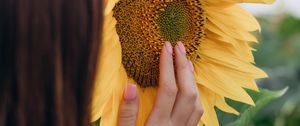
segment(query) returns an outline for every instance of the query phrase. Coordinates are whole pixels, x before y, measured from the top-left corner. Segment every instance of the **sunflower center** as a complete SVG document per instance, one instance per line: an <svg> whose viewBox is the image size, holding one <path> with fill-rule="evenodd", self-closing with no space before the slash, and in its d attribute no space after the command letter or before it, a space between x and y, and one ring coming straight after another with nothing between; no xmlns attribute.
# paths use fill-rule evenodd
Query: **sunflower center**
<svg viewBox="0 0 300 126"><path fill-rule="evenodd" d="M174 2L169 4L164 8L162 9L158 16L158 18L157 22L160 29L160 33L164 39L165 39L171 42L175 42L179 40L179 38L183 38L185 33L187 33L189 29L189 24L188 26L189 20L188 11L183 4L184 3L176 3Z"/></svg>
<svg viewBox="0 0 300 126"><path fill-rule="evenodd" d="M199 46L205 35L204 31L205 29L205 22L206 18L204 14L203 6L201 0L120 0L113 9L114 15L117 21L116 28L122 48L122 63L129 77L133 78L141 87L153 87L158 86L159 64L159 58L161 49L165 41L170 41L174 46L177 41L183 41L184 44L187 50L187 55L191 60L199 58Z"/></svg>

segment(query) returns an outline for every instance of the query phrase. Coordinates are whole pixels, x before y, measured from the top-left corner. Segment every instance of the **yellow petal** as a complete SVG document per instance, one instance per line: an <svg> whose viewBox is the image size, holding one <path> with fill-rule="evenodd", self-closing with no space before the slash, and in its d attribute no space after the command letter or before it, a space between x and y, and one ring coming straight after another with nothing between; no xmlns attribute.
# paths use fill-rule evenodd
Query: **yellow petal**
<svg viewBox="0 0 300 126"><path fill-rule="evenodd" d="M155 88L141 88L139 87L140 102L139 101L140 106L137 120L137 126L143 126L147 120L150 113L155 102L156 95L157 93L157 89Z"/></svg>
<svg viewBox="0 0 300 126"><path fill-rule="evenodd" d="M221 9L217 7L207 7L206 10L208 17L208 19L212 21L213 22L217 22L217 24L223 24L223 26L230 27L228 28L244 31L254 31L259 30L260 32L260 26L256 19L248 12L243 9L239 6L238 5L234 5L223 9Z"/></svg>
<svg viewBox="0 0 300 126"><path fill-rule="evenodd" d="M252 53L252 49L248 44L247 42L240 41L233 39L232 43L228 43L221 40L218 40L217 36L214 38L213 38L210 36L209 35L205 41L205 43L209 43L210 44L202 48L209 48L219 50L223 52L228 53L228 55L232 55L232 57L235 57L239 59L243 60L247 62L254 63L254 58ZM211 32L210 34L212 34Z"/></svg>
<svg viewBox="0 0 300 126"><path fill-rule="evenodd" d="M275 0L238 0L236 1L241 1L241 3L258 3L267 4L271 4L275 2Z"/></svg>
<svg viewBox="0 0 300 126"><path fill-rule="evenodd" d="M267 4L271 4L276 0L204 0L205 3L209 6L222 6L231 4L240 3L258 3Z"/></svg>
<svg viewBox="0 0 300 126"><path fill-rule="evenodd" d="M225 97L219 96L221 95L216 95L216 106L221 110L225 112L230 113L237 115L239 115L239 112L237 111L233 108L227 104L224 98Z"/></svg>
<svg viewBox="0 0 300 126"><path fill-rule="evenodd" d="M221 36L226 38L227 37L229 36L236 39L246 41L251 41L255 42L257 41L256 37L247 31L240 30L236 29L233 29L227 26L226 26L220 22L216 20L210 20L208 21L207 22L207 29Z"/></svg>
<svg viewBox="0 0 300 126"><path fill-rule="evenodd" d="M104 1L106 2L106 7L105 8L104 15L108 15L108 14L112 13L112 9L113 9L115 5L119 0L108 0Z"/></svg>
<svg viewBox="0 0 300 126"><path fill-rule="evenodd" d="M196 82L208 88L209 89L214 91L215 93L228 98L241 102L246 103L250 105L254 105L254 103L252 99L245 91L245 90L238 85L236 85L234 81L233 81L221 71L216 70L215 67L207 63L199 62L194 62L196 77L195 75Z"/></svg>
<svg viewBox="0 0 300 126"><path fill-rule="evenodd" d="M266 73L256 67L250 63L249 63L231 55L227 52L225 52L221 50L215 49L214 46L210 46L210 43L207 43L206 41L204 42L203 42L201 46L202 46L201 51L202 61L204 60L207 62L214 64L221 65L225 67L231 68L235 70L241 71L252 75L255 77L259 78L263 78L267 77Z"/></svg>
<svg viewBox="0 0 300 126"><path fill-rule="evenodd" d="M216 113L214 109L215 101L215 95L209 90L203 86L199 84L198 83L198 87L201 101L202 106L204 110L203 115L202 114L200 125L202 121L206 126L218 126L219 124L218 122Z"/></svg>
<svg viewBox="0 0 300 126"><path fill-rule="evenodd" d="M101 51L98 58L97 72L96 77L93 94L92 109L92 121L94 121L100 118L100 117L103 112L104 106L111 97L111 95L115 89L114 87L118 87L122 82L126 81L127 76L125 71L122 67L121 60L121 45L120 45L118 36L115 27L116 21L113 17L111 12L110 14L105 16L104 21L104 29L108 31L107 32L103 32L103 39L101 47Z"/></svg>

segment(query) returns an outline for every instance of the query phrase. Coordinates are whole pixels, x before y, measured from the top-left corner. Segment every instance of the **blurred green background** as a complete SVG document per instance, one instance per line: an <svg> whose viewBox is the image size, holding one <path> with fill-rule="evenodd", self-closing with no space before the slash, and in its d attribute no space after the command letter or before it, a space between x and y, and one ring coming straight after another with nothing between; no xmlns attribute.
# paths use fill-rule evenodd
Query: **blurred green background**
<svg viewBox="0 0 300 126"><path fill-rule="evenodd" d="M258 51L254 53L256 60L257 65L265 70L269 74L269 78L265 79L259 80L259 85L264 88L272 90L276 90L281 89L287 86L290 88L285 95L281 98L271 103L256 116L254 122L254 126L300 126L300 59L300 19L287 14L282 15L278 15L274 17L263 16L259 17L259 21L262 27L262 32L260 38L261 44L254 46Z"/></svg>
<svg viewBox="0 0 300 126"><path fill-rule="evenodd" d="M262 30L258 36L260 43L254 46L257 50L254 54L257 66L265 70L268 74L270 78L258 80L258 83L261 88L276 91L289 87L288 91L281 97L269 103L256 113L255 111L249 123L245 125L254 126L300 126L300 54L300 0L279 0L276 4L259 7L262 5L241 5L250 11L255 14L261 24ZM221 125L226 125L238 117L233 115L227 116L229 115L224 116L224 113L218 111L218 116L219 116ZM245 124L237 124L235 123L231 125L243 125ZM241 108L240 105L235 105L238 106L238 110Z"/></svg>

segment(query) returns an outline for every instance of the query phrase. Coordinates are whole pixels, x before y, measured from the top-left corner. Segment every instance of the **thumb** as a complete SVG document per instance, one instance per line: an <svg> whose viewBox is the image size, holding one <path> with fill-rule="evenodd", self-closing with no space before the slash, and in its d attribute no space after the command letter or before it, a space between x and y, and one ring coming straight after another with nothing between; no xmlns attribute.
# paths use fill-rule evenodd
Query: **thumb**
<svg viewBox="0 0 300 126"><path fill-rule="evenodd" d="M139 104L139 99L136 86L133 84L129 84L126 88L124 92L123 99L121 104L119 113L118 118L118 126L135 126L136 124L136 120L138 112Z"/></svg>

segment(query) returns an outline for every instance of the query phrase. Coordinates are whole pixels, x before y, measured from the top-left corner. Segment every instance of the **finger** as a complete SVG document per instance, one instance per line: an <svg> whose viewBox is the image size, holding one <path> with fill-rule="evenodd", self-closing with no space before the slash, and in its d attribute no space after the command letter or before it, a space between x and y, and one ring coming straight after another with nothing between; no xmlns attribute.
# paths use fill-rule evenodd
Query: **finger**
<svg viewBox="0 0 300 126"><path fill-rule="evenodd" d="M159 68L160 72L159 77L159 86L155 104L153 109L148 119L148 123L147 124L152 126L153 125L160 124L162 120L169 120L176 97L177 93L177 88L175 78L173 62L173 55L172 57L173 52L172 45L168 42L167 41L161 51Z"/></svg>
<svg viewBox="0 0 300 126"><path fill-rule="evenodd" d="M194 76L188 60L186 57L186 54L185 49L182 43L178 42L176 46L174 47L175 55L175 62L176 80L178 87L178 95L176 99L175 106L173 109L172 117L172 121L176 123L174 124L184 125L185 123L193 112L194 105L197 97L197 89L196 91Z"/></svg>
<svg viewBox="0 0 300 126"><path fill-rule="evenodd" d="M197 126L197 125L199 122L203 114L203 109L202 105L200 101L200 97L198 91L197 94L198 92L197 98L196 100L194 109L192 114L189 118L186 126Z"/></svg>
<svg viewBox="0 0 300 126"><path fill-rule="evenodd" d="M136 120L138 112L139 104L139 99L136 86L132 84L129 84L126 88L124 92L123 100L122 101L120 108L118 120L118 126L135 126L136 124Z"/></svg>

